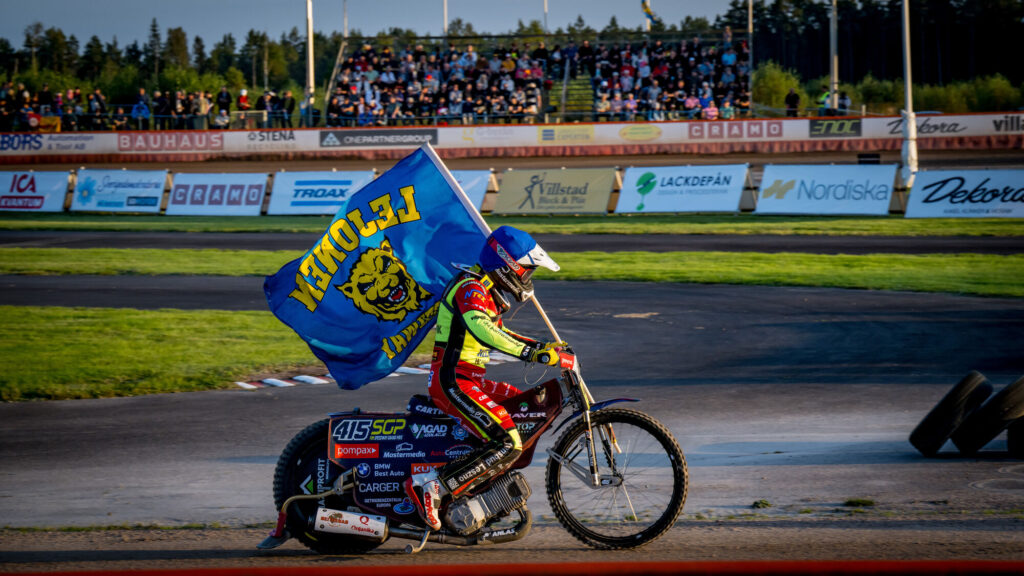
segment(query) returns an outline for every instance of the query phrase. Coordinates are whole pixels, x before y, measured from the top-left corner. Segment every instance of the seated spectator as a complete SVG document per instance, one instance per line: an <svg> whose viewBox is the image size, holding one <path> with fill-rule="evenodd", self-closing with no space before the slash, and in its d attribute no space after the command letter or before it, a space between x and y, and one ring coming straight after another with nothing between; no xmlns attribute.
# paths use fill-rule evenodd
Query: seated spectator
<svg viewBox="0 0 1024 576"><path fill-rule="evenodd" d="M66 105L61 120L61 132L73 132L78 131L78 118L71 105Z"/></svg>
<svg viewBox="0 0 1024 576"><path fill-rule="evenodd" d="M116 131L120 131L128 129L129 115L123 110L125 108L118 106L112 120L111 128Z"/></svg>
<svg viewBox="0 0 1024 576"><path fill-rule="evenodd" d="M621 93L616 92L611 100L610 105L611 116L613 120L623 120L624 106L625 104L621 97Z"/></svg>
<svg viewBox="0 0 1024 576"><path fill-rule="evenodd" d="M708 104L703 110L703 118L706 120L717 120L719 115L719 110L715 104L715 102L713 99L708 102Z"/></svg>
<svg viewBox="0 0 1024 576"><path fill-rule="evenodd" d="M131 111L132 127L137 130L149 130L149 125L150 111L144 100L141 99L136 102Z"/></svg>
<svg viewBox="0 0 1024 576"><path fill-rule="evenodd" d="M736 109L732 106L730 101L728 100L723 102L722 106L719 110L719 115L722 120L731 120L735 118Z"/></svg>
<svg viewBox="0 0 1024 576"><path fill-rule="evenodd" d="M691 92L685 100L683 106L683 110L686 114L688 119L694 119L697 115L701 113L702 107L699 99Z"/></svg>
<svg viewBox="0 0 1024 576"><path fill-rule="evenodd" d="M230 124L230 117L226 108L221 108L218 113L214 119L212 127L215 129L227 129Z"/></svg>
<svg viewBox="0 0 1024 576"><path fill-rule="evenodd" d="M623 108L626 121L634 121L638 107L637 101L632 93L628 93L623 102Z"/></svg>
<svg viewBox="0 0 1024 576"><path fill-rule="evenodd" d="M739 117L749 117L751 104L749 95L746 91L742 91L736 101L736 106Z"/></svg>

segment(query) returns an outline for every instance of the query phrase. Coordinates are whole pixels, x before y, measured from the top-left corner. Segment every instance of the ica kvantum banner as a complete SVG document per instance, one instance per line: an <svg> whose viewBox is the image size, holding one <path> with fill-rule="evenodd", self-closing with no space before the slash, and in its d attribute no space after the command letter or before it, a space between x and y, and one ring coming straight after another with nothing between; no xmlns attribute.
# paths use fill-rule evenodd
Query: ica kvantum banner
<svg viewBox="0 0 1024 576"><path fill-rule="evenodd" d="M626 169L616 209L616 213L695 212L738 212L742 194L747 178L748 164L734 165L658 167L654 168L632 167Z"/></svg>
<svg viewBox="0 0 1024 576"><path fill-rule="evenodd" d="M474 264L490 230L431 148L426 144L354 194L313 247L303 256L291 262L265 281L264 287L271 311L304 339L343 389L354 389L381 378L398 368L433 326L446 284L458 271L452 263Z"/></svg>
<svg viewBox="0 0 1024 576"><path fill-rule="evenodd" d="M510 170L503 175L494 214L561 214L606 213L608 203L615 181L615 170L611 168L591 169L539 170Z"/></svg>
<svg viewBox="0 0 1024 576"><path fill-rule="evenodd" d="M159 213L168 171L91 170L83 169L78 172L71 208L72 211L95 211Z"/></svg>
<svg viewBox="0 0 1024 576"><path fill-rule="evenodd" d="M69 172L0 172L0 210L7 211L46 212L58 212L63 210L68 187Z"/></svg>
<svg viewBox="0 0 1024 576"><path fill-rule="evenodd" d="M980 217L985 218L997 217L1024 218L1024 170L945 170L918 172L908 199L905 217L912 218L937 217L950 218Z"/></svg>
<svg viewBox="0 0 1024 576"><path fill-rule="evenodd" d="M228 174L196 174L175 174L166 209L166 215L259 216L262 208L268 175L260 173Z"/></svg>
<svg viewBox="0 0 1024 576"><path fill-rule="evenodd" d="M764 171L755 212L759 214L871 215L887 216L893 190L897 165L767 165Z"/></svg>

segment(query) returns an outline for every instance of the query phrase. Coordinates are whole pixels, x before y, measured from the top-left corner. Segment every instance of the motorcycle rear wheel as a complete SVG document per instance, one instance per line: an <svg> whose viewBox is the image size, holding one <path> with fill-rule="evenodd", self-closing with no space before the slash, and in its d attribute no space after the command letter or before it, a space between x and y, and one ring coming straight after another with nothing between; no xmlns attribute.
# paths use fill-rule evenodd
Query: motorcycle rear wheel
<svg viewBox="0 0 1024 576"><path fill-rule="evenodd" d="M553 450L566 464L549 457L546 474L546 487L552 511L564 527L575 537L589 546L602 549L624 549L641 547L659 537L672 527L683 508L688 491L688 472L684 455L669 431L652 417L637 411L625 409L605 409L591 414L599 472L604 477L618 477L622 484L595 488L575 475L569 466L579 465L589 477L589 466L586 448L585 424L582 418L575 420L556 442ZM599 427L610 424L621 448L621 453L606 449L600 440Z"/></svg>
<svg viewBox="0 0 1024 576"><path fill-rule="evenodd" d="M274 491L275 505L278 511L288 498L297 494L316 493L329 489L331 484L343 471L328 459L329 419L324 419L308 426L291 440L279 458L274 475ZM295 501L289 508L286 523L289 533L309 548L321 554L330 555L361 554L377 548L381 543L343 535L313 531L309 520L314 517L319 506L343 511L355 505L351 494L343 497L332 496L321 501L307 499ZM321 468L325 471L322 478L326 486L321 484L317 474Z"/></svg>

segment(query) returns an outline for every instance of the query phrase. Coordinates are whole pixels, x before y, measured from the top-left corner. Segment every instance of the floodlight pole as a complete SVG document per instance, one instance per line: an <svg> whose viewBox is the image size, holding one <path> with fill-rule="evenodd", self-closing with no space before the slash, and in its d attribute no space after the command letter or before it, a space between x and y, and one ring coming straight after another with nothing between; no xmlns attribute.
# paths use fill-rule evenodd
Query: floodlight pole
<svg viewBox="0 0 1024 576"><path fill-rule="evenodd" d="M307 74L305 92L306 103L307 105L305 111L307 115L306 122L306 126L312 126L313 113L313 107L315 100L314 62L313 43L313 17L312 0L306 0L307 24Z"/></svg>
<svg viewBox="0 0 1024 576"><path fill-rule="evenodd" d="M543 4L544 10L544 28L545 34L549 34L548 23L548 0L544 0Z"/></svg>
<svg viewBox="0 0 1024 576"><path fill-rule="evenodd" d="M443 20L442 35L444 38L445 43L447 43L448 31L448 4L447 0L443 0Z"/></svg>
<svg viewBox="0 0 1024 576"><path fill-rule="evenodd" d="M916 118L913 110L912 91L912 81L909 15L909 0L902 0L903 45L905 98L903 114L904 140L901 153L902 167L900 173L900 177L903 187L908 188L912 186L918 167L917 133Z"/></svg>
<svg viewBox="0 0 1024 576"><path fill-rule="evenodd" d="M753 90L752 80L755 68L754 57L753 13L753 0L748 0L747 26L748 40L748 88L750 103L750 112L752 116L754 111Z"/></svg>
<svg viewBox="0 0 1024 576"><path fill-rule="evenodd" d="M837 0L832 0L832 7L830 23L830 86L829 107L833 110L838 109L838 51Z"/></svg>

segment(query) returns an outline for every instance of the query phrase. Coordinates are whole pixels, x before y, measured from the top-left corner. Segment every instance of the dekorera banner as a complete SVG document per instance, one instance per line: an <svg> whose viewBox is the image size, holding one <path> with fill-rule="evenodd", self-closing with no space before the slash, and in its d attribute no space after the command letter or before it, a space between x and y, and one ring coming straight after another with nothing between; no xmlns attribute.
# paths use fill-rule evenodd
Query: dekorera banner
<svg viewBox="0 0 1024 576"><path fill-rule="evenodd" d="M265 173L214 174L180 173L174 175L166 210L167 215L259 216L262 208L267 178Z"/></svg>
<svg viewBox="0 0 1024 576"><path fill-rule="evenodd" d="M452 174L473 205L478 211L481 209L484 199L492 178L492 174L490 170L451 170Z"/></svg>
<svg viewBox="0 0 1024 576"><path fill-rule="evenodd" d="M561 214L606 213L608 203L615 181L615 170L611 167L590 169L537 170L510 170L503 175L494 214Z"/></svg>
<svg viewBox="0 0 1024 576"><path fill-rule="evenodd" d="M755 213L760 214L870 215L887 215L893 189L897 165L767 165L762 178Z"/></svg>
<svg viewBox="0 0 1024 576"><path fill-rule="evenodd" d="M113 170L99 170L83 169L78 171L71 211L138 212L159 213L167 177L167 170L145 171Z"/></svg>
<svg viewBox="0 0 1024 576"><path fill-rule="evenodd" d="M939 170L918 172L909 195L906 211L906 218L988 218L997 217L1024 218L1024 170Z"/></svg>
<svg viewBox="0 0 1024 576"><path fill-rule="evenodd" d="M374 171L339 171L337 172L279 172L274 174L271 197L267 212L268 215L290 214L295 215L334 215L345 205L352 194L374 179Z"/></svg>
<svg viewBox="0 0 1024 576"><path fill-rule="evenodd" d="M68 187L69 177L69 172L0 172L0 210L5 211L34 212L59 212L63 210Z"/></svg>
<svg viewBox="0 0 1024 576"><path fill-rule="evenodd" d="M615 213L688 212L738 212L749 166L745 163L740 165L659 167L655 168L630 167L625 170L622 186Z"/></svg>

